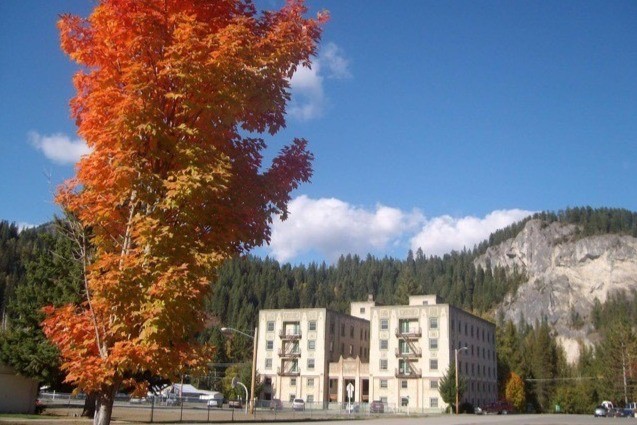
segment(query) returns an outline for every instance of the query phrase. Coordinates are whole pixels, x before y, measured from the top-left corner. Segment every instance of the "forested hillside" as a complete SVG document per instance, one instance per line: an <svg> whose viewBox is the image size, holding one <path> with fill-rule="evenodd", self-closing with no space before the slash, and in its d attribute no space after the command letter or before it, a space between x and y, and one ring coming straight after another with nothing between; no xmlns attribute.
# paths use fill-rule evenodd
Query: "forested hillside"
<svg viewBox="0 0 637 425"><path fill-rule="evenodd" d="M318 264L301 265L279 264L276 260L251 257L240 258L228 262L221 268L217 281L213 283L213 293L207 309L223 323L250 330L255 324L257 310L265 308L326 307L342 312L348 312L350 300L365 300L370 293L378 303L388 305L406 302L409 294L437 294L445 301L483 316L488 316L494 307L502 301L507 293L514 291L526 278L514 270L507 271L499 267L475 268L473 261L490 247L516 236L530 218L541 219L547 224L555 221L577 225L576 237L581 238L594 235L613 233L637 236L637 213L622 209L582 207L555 212L544 212L493 233L488 240L469 250L431 257L424 256L422 251L410 252L405 260L345 255L334 265Z"/></svg>

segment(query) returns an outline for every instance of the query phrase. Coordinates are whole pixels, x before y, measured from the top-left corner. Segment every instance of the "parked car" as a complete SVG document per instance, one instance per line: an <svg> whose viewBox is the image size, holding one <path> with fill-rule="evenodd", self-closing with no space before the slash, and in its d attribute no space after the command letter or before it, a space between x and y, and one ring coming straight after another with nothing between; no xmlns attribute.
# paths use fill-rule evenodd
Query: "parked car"
<svg viewBox="0 0 637 425"><path fill-rule="evenodd" d="M345 409L348 414L357 413L360 411L360 406L356 403L347 403Z"/></svg>
<svg viewBox="0 0 637 425"><path fill-rule="evenodd" d="M633 415L632 411L630 409L620 408L619 407L608 410L606 417L632 417Z"/></svg>
<svg viewBox="0 0 637 425"><path fill-rule="evenodd" d="M243 407L243 403L242 400L238 399L240 400L230 400L228 403L229 407L232 408L241 408Z"/></svg>
<svg viewBox="0 0 637 425"><path fill-rule="evenodd" d="M145 397L131 397L129 401L130 404L141 404L146 402L147 401Z"/></svg>
<svg viewBox="0 0 637 425"><path fill-rule="evenodd" d="M166 400L166 405L169 406L175 406L180 405L180 401L178 398L174 397L168 397Z"/></svg>
<svg viewBox="0 0 637 425"><path fill-rule="evenodd" d="M212 398L207 401L207 406L210 407L214 407L221 408L223 404L223 399Z"/></svg>
<svg viewBox="0 0 637 425"><path fill-rule="evenodd" d="M486 414L505 414L514 413L515 411L514 407L507 401L502 400L488 404L482 408L482 412Z"/></svg>
<svg viewBox="0 0 637 425"><path fill-rule="evenodd" d="M281 400L279 399L272 399L270 402L270 410L282 410L283 408L283 404Z"/></svg>
<svg viewBox="0 0 637 425"><path fill-rule="evenodd" d="M292 403L292 406L293 410L298 411L300 411L305 410L305 403L303 399L299 398L295 398Z"/></svg>
<svg viewBox="0 0 637 425"><path fill-rule="evenodd" d="M594 413L594 417L606 417L608 412L608 411L605 406L601 405L599 405L595 408Z"/></svg>
<svg viewBox="0 0 637 425"><path fill-rule="evenodd" d="M379 400L375 400L370 403L370 413L384 413L384 404L383 402Z"/></svg>

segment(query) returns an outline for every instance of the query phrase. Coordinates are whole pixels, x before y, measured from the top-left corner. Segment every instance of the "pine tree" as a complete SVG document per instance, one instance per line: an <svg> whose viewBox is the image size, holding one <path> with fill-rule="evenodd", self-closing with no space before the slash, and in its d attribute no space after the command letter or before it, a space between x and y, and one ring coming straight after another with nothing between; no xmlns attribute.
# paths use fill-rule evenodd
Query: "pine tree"
<svg viewBox="0 0 637 425"><path fill-rule="evenodd" d="M456 371L454 362L450 362L449 367L439 382L439 392L444 402L450 405L453 411L455 411L456 395ZM467 386L466 377L460 375L458 378L458 398L460 402Z"/></svg>

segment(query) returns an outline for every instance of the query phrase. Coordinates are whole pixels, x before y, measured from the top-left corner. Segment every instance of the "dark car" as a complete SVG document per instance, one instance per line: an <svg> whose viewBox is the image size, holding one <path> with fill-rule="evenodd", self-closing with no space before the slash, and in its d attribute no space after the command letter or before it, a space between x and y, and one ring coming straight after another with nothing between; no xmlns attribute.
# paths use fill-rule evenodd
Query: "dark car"
<svg viewBox="0 0 637 425"><path fill-rule="evenodd" d="M630 409L618 408L609 409L606 415L608 417L630 417L634 416L631 413Z"/></svg>
<svg viewBox="0 0 637 425"><path fill-rule="evenodd" d="M481 409L484 414L505 414L514 413L515 409L509 402L505 401L499 401L488 404Z"/></svg>
<svg viewBox="0 0 637 425"><path fill-rule="evenodd" d="M281 400L279 399L272 399L270 402L270 410L282 410L283 408L283 404Z"/></svg>
<svg viewBox="0 0 637 425"><path fill-rule="evenodd" d="M370 403L370 413L384 413L384 404L383 402L379 400L375 400Z"/></svg>

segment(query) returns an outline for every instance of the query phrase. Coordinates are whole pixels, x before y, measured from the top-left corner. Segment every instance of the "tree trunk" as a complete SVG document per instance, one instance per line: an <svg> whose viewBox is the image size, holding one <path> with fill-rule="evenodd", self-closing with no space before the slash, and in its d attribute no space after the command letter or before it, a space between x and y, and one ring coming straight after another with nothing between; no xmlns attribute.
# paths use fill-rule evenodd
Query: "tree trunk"
<svg viewBox="0 0 637 425"><path fill-rule="evenodd" d="M97 395L97 404L94 418L93 419L93 425L108 425L110 424L113 406L114 401L117 390L117 386L112 386L107 388L107 390L98 394Z"/></svg>
<svg viewBox="0 0 637 425"><path fill-rule="evenodd" d="M81 416L86 417L93 419L95 415L96 409L97 394L93 393L88 393L86 398Z"/></svg>

